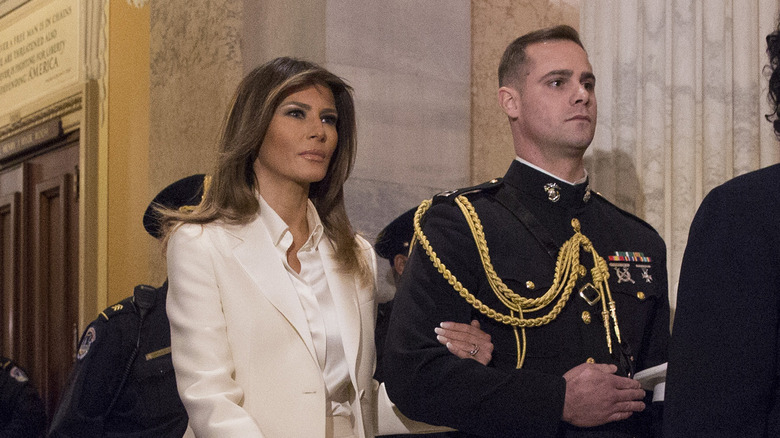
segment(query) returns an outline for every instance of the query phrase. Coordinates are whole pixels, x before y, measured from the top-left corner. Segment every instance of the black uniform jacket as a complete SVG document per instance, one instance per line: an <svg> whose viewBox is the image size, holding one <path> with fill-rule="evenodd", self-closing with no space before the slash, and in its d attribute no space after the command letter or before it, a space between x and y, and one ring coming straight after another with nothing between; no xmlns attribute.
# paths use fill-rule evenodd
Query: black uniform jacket
<svg viewBox="0 0 780 438"><path fill-rule="evenodd" d="M384 376L390 397L408 418L453 427L465 433L488 437L610 436L652 436L649 410L626 421L590 429L578 429L562 422L566 371L591 359L598 363L618 363L608 350L605 329L601 319L601 302L591 305L578 295L579 288L592 279L580 280L561 314L549 324L526 329L527 352L522 369L517 369L518 341L512 328L480 313L455 292L434 267L422 248L416 243L397 292L386 345ZM578 218L582 233L591 240L596 250L610 265L609 285L616 305L621 338L629 344L637 371L666 361L669 332L669 314L664 243L657 233L647 224L589 192L586 184L571 186L515 160L503 180L464 192L475 208L486 235L490 259L498 275L509 288L525 297L539 297L553 282L558 248L574 234L570 220ZM440 260L472 294L493 309L508 315L510 310L500 302L488 284L471 232L459 208L452 201L457 194L437 197L424 218L423 230ZM476 317L495 345L492 362L486 368L475 361L458 359L437 342L434 328L442 321L468 322ZM544 185L556 182L559 199L553 203ZM521 221L515 201L520 203L532 217ZM592 258L582 250L580 260L590 270ZM531 319L547 312L543 312L524 315Z"/></svg>
<svg viewBox="0 0 780 438"><path fill-rule="evenodd" d="M46 425L46 417L44 405L36 390L29 381L25 372L12 361L4 357L0 357L0 438L26 438L42 436Z"/></svg>
<svg viewBox="0 0 780 438"><path fill-rule="evenodd" d="M681 269L667 378L665 411L665 437L778 437L780 432L780 164L735 178L714 189L705 197L692 223Z"/></svg>
<svg viewBox="0 0 780 438"><path fill-rule="evenodd" d="M144 319L137 354L134 360L130 362L131 355L139 339L139 311L130 297L106 309L88 327L82 337L76 362L70 376L70 381L54 417L50 432L51 437L181 437L187 428L188 417L178 395L170 351L170 330L165 308L167 283L157 290L154 305ZM127 376L123 389L119 390L125 372ZM110 412L106 415L114 397L118 397Z"/></svg>

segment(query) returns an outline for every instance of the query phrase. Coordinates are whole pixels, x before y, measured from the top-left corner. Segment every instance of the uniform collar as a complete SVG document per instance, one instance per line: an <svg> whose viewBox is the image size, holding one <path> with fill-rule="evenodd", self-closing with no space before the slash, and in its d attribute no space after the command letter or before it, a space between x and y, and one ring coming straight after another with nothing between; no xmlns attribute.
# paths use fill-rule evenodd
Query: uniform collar
<svg viewBox="0 0 780 438"><path fill-rule="evenodd" d="M519 157L516 157L515 160L551 177L555 179L563 182L572 186L580 184L587 182L588 176L587 169L583 169L584 173L584 176L575 182L571 182L567 180L560 178L556 176L550 172L523 159Z"/></svg>
<svg viewBox="0 0 780 438"><path fill-rule="evenodd" d="M558 205L564 207L574 208L583 206L590 202L591 192L587 176L584 181L576 184L570 183L520 160L514 160L504 178L506 183L516 188L525 195L545 201L552 205Z"/></svg>

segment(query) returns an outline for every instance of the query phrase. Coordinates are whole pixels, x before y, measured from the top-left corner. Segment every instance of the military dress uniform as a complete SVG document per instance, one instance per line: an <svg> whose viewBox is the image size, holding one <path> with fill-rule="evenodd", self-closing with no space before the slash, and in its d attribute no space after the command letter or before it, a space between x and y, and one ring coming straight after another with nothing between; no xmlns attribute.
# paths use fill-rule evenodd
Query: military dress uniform
<svg viewBox="0 0 780 438"><path fill-rule="evenodd" d="M25 438L41 436L45 428L46 418L44 405L36 390L29 381L25 372L12 361L4 357L0 357L0 438Z"/></svg>
<svg viewBox="0 0 780 438"><path fill-rule="evenodd" d="M51 437L109 437L113 436L154 437L182 437L187 427L188 417L178 396L170 351L170 329L165 310L167 283L154 291L154 300L144 317L140 332L141 314L134 295L104 310L87 328L81 338L71 379L55 415L50 431Z"/></svg>
<svg viewBox="0 0 780 438"><path fill-rule="evenodd" d="M389 396L406 416L416 420L456 428L467 436L504 437L614 437L653 436L654 424L649 408L627 420L593 428L578 428L561 421L565 392L564 372L584 362L615 363L623 376L667 361L669 315L664 241L648 224L610 204L584 184L570 185L514 160L504 178L474 188L438 195L423 216L421 230L440 265L436 267L417 239L397 292L386 345L384 375ZM518 296L530 299L541 297L553 283L559 249L575 234L575 224L606 264L608 293L599 293L598 283L589 272L577 281L560 311L545 323L522 330L496 320L494 311L512 318L545 319L563 293L547 307L536 312L512 313L491 287L473 232L456 200L462 194L473 207L484 235L489 263L502 282ZM435 339L434 327L446 320L467 323L476 317L484 331L490 334L495 347L492 361L486 368L474 361L455 358ZM591 254L579 247L579 261L588 271L596 265ZM614 301L616 315L607 315L608 332L602 316L604 301ZM472 294L469 303L450 282ZM445 279L439 268L443 265L455 278ZM614 320L621 335L618 341Z"/></svg>

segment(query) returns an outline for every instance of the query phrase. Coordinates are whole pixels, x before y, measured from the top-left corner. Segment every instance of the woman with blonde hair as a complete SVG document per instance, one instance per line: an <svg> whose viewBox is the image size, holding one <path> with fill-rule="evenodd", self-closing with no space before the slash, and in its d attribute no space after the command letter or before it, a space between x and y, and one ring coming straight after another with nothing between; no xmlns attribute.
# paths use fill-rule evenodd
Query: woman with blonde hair
<svg viewBox="0 0 780 438"><path fill-rule="evenodd" d="M278 58L252 71L239 85L222 133L219 158L203 202L191 213L165 211L169 289L167 309L171 324L172 352L178 389L196 435L219 437L372 437L378 433L397 433L414 424L399 415L372 377L375 364L374 330L375 320L376 260L371 246L354 232L345 212L343 185L353 166L356 150L355 117L351 89L343 80L315 64L290 58ZM492 350L489 337L465 324L449 333L456 344Z"/></svg>

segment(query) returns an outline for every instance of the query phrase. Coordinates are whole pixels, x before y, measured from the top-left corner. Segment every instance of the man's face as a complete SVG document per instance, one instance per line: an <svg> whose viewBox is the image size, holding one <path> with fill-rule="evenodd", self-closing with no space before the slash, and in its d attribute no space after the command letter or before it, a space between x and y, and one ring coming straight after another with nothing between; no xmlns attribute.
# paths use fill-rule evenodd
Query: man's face
<svg viewBox="0 0 780 438"><path fill-rule="evenodd" d="M594 136L597 116L597 107L595 93L595 79L586 52L577 44L568 40L554 40L530 45L526 48L527 62L517 85L517 99L518 103L517 126L525 144L537 148L544 153L559 156L581 156L590 144Z"/></svg>

